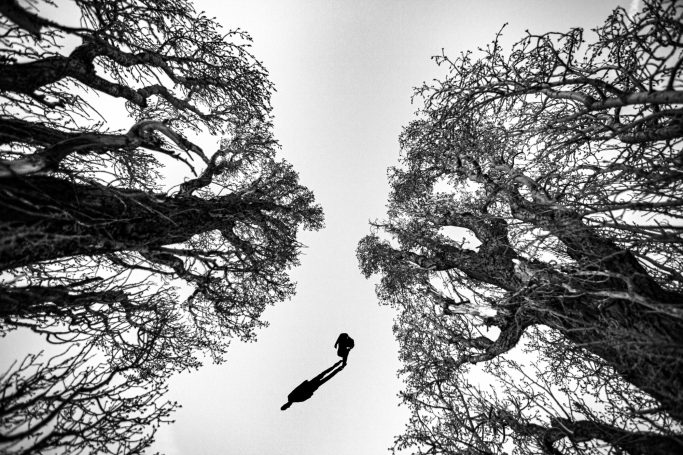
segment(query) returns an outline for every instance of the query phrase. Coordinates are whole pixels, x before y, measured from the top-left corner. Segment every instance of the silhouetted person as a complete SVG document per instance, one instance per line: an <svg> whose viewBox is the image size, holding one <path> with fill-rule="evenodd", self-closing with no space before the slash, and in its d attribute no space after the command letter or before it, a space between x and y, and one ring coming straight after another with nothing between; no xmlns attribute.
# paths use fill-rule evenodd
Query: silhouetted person
<svg viewBox="0 0 683 455"><path fill-rule="evenodd" d="M334 347L337 348L337 355L341 357L344 365L346 365L348 356L350 351L354 346L354 340L346 333L341 333L335 343Z"/></svg>
<svg viewBox="0 0 683 455"><path fill-rule="evenodd" d="M288 402L281 407L281 410L285 410L290 407L293 402L302 402L310 398L319 387L330 379L344 368L343 365L333 371L332 370L339 365L343 361L339 361L329 368L325 370L317 376L310 380L305 380L288 395ZM332 373L327 376L324 376L331 371Z"/></svg>

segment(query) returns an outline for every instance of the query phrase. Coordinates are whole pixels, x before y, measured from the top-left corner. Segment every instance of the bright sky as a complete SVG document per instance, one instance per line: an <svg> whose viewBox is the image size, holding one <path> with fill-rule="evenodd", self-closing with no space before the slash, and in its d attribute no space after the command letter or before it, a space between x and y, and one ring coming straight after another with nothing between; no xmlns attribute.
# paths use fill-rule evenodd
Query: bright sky
<svg viewBox="0 0 683 455"><path fill-rule="evenodd" d="M388 189L385 170L398 159L398 135L418 107L410 103L412 88L441 74L429 57L444 49L449 56L487 44L506 21L505 43L519 39L526 28L533 32L563 31L573 26L593 27L601 23L618 1L614 0L533 1L399 0L198 0L195 7L216 18L227 29L239 27L253 35L253 54L265 64L278 91L273 98L276 136L282 144L282 157L291 162L300 173L302 183L311 188L326 212L326 229L300 236L306 245L300 267L293 272L299 290L293 300L265 311L270 327L261 331L257 343L233 343L223 366L206 365L202 369L172 378L170 397L184 405L175 415L175 424L161 428L154 448L169 455L240 454L354 455L385 453L408 420L407 409L398 406L397 346L391 332L393 310L377 306L373 283L365 280L358 271L354 250L359 239L369 232L368 221L384 216ZM356 340L347 367L307 400L281 412L288 393L303 380L311 378L338 360L333 345L339 332L347 332ZM5 358L14 354L5 342L0 347ZM215 141L204 150L215 149Z"/></svg>
<svg viewBox="0 0 683 455"><path fill-rule="evenodd" d="M276 135L283 147L282 154L300 172L302 182L313 190L326 213L326 229L301 236L306 245L301 266L294 273L299 289L294 299L266 311L265 316L271 325L260 333L257 343L233 344L223 366L208 366L172 380L172 397L184 405L176 414L176 424L161 430L157 447L169 454L250 454L349 455L385 453L408 420L407 409L398 406L397 347L391 331L393 310L377 306L373 285L360 275L355 257L356 244L368 231L368 220L383 217L387 195L386 169L398 159L398 135L418 107L410 103L412 88L441 74L429 57L444 49L449 56L487 44L506 21L506 42L518 39L526 29L534 32L559 31L576 25L590 28L601 23L617 2L605 0L558 1L370 0L359 1L266 0L197 1L197 9L217 18L225 28L240 27L253 35L253 53L265 64L278 91L273 98ZM337 360L333 345L339 332L347 332L357 341L346 368L303 403L296 403L286 411L279 410L289 392L303 380L311 378Z"/></svg>

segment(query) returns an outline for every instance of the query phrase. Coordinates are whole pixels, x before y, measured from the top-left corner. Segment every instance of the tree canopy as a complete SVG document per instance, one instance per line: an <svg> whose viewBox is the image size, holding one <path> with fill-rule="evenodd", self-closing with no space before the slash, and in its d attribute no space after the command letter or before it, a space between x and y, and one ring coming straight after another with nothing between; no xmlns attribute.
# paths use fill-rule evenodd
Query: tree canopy
<svg viewBox="0 0 683 455"><path fill-rule="evenodd" d="M395 445L422 453L504 453L514 446L517 453L569 454L600 450L631 453L670 453L682 450L680 424L683 419L683 375L682 176L683 30L681 4L671 1L648 0L634 17L617 7L587 44L583 29L537 35L531 33L505 50L500 35L477 55L467 52L452 60L443 54L435 59L448 70L444 79L416 90L425 105L401 134L401 165L390 170L391 191L387 219L373 223L373 233L360 241L357 254L365 276L380 273L379 300L400 310L394 330L400 343L406 389L402 397L414 413L410 423Z"/></svg>
<svg viewBox="0 0 683 455"><path fill-rule="evenodd" d="M287 271L299 262L298 230L322 228L323 215L311 192L298 182L298 174L289 164L274 157L279 146L272 135L270 97L272 87L265 69L249 52L249 35L239 30L223 33L214 20L196 12L187 1L126 0L121 2L74 0L76 23L65 24L49 18L50 2L23 5L11 0L0 5L1 36L0 87L0 311L3 332L25 326L54 342L73 347L64 355L45 361L33 354L2 376L3 398L0 448L8 453L41 453L60 448L64 453L141 452L152 442L153 431L175 405L160 403L167 374L200 366L203 355L219 362L231 338L252 339L265 307L289 298L295 290ZM114 129L100 99L110 106L125 106L131 122L124 131ZM213 134L218 150L208 156L190 137ZM185 180L173 181L167 169L184 168ZM128 439L122 436L131 431L140 437Z"/></svg>

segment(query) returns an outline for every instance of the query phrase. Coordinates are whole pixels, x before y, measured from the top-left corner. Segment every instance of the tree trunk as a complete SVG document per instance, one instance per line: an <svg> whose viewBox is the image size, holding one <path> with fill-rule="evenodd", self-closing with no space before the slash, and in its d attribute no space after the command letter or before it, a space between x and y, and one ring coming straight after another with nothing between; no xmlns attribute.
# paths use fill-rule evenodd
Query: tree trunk
<svg viewBox="0 0 683 455"><path fill-rule="evenodd" d="M150 247L186 242L194 235L228 226L238 220L257 222L268 217L262 212L274 208L274 203L258 200L250 200L233 194L206 200L192 195L170 196L139 191L78 184L51 177L19 178L0 179L0 269L7 269L58 258L79 255L97 255L120 251L145 251Z"/></svg>
<svg viewBox="0 0 683 455"><path fill-rule="evenodd" d="M668 455L683 452L683 444L674 437L644 432L631 432L602 423L590 421L572 421L568 419L556 419L553 423L552 428L547 431L544 438L544 443L549 444L566 437L573 441L578 442L597 439L604 441L613 446L617 447L631 455Z"/></svg>
<svg viewBox="0 0 683 455"><path fill-rule="evenodd" d="M607 362L622 378L658 400L671 416L683 422L683 345L683 320L655 312L629 301L595 299L585 296L559 296L545 302L533 311L537 322L559 331L577 346L583 348Z"/></svg>

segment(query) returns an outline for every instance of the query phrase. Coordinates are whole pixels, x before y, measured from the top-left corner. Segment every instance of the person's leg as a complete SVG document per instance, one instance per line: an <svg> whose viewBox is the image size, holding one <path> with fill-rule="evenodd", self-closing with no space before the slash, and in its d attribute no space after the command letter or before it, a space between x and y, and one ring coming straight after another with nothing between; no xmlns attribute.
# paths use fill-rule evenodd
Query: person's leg
<svg viewBox="0 0 683 455"><path fill-rule="evenodd" d="M343 365L342 365L331 373L331 374L323 379L322 379L317 383L317 387L316 388L321 386L323 384L329 380L333 377L343 369Z"/></svg>
<svg viewBox="0 0 683 455"><path fill-rule="evenodd" d="M334 364L329 368L325 370L311 380L311 382L317 382L321 380L326 374L335 368L338 364L338 362Z"/></svg>

